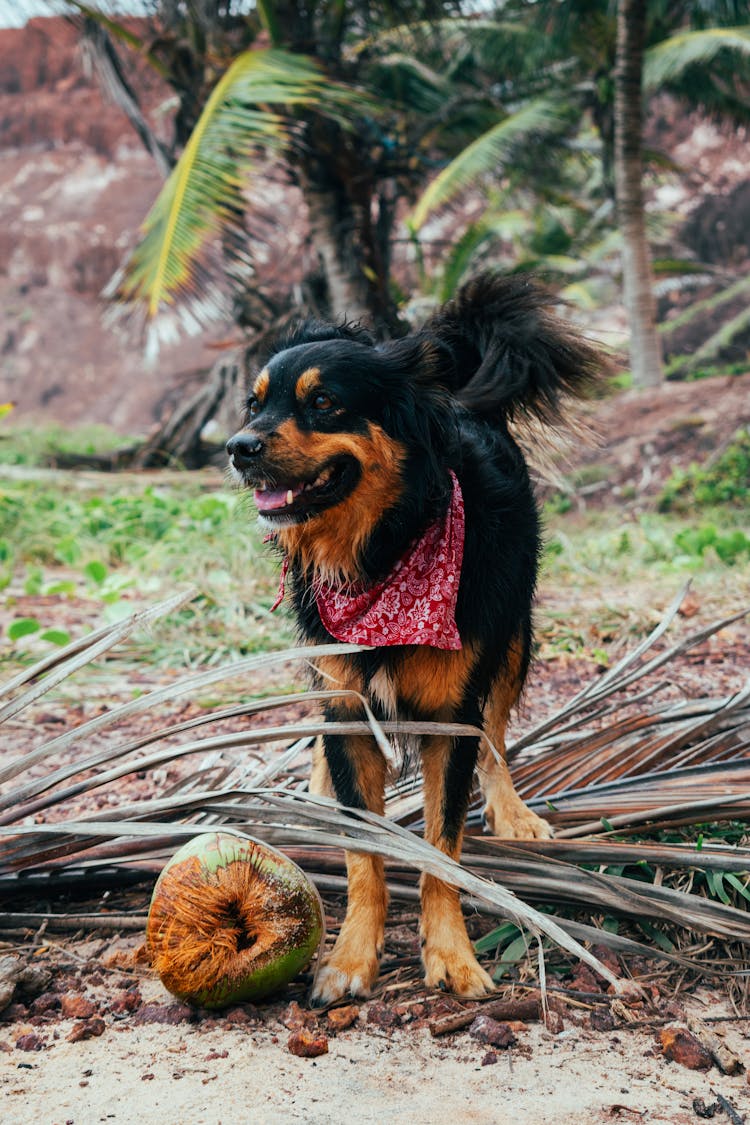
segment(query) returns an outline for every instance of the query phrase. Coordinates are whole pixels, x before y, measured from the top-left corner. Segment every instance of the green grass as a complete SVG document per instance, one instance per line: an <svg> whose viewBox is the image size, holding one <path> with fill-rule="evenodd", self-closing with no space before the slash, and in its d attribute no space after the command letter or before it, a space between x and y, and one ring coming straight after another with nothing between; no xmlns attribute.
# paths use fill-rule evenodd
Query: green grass
<svg viewBox="0 0 750 1125"><path fill-rule="evenodd" d="M86 628L123 616L180 588L197 587L197 599L127 650L150 663L179 668L217 662L266 648L281 648L294 642L293 626L283 610L268 614L278 587L278 559L261 541L251 498L229 490L218 471L200 473L106 474L45 471L18 465L0 474L0 629L8 666L40 656ZM688 484L675 484L676 501L663 510L632 516L615 509L581 512L549 505L536 628L542 657L573 654L606 666L612 653L649 630L689 576L705 617L730 612L750 601L750 528L746 505L736 502L747 485L747 436L745 432L710 469L691 470Z"/></svg>
<svg viewBox="0 0 750 1125"><path fill-rule="evenodd" d="M90 614L90 623L112 620L184 587L196 586L199 597L142 642L152 659L180 666L220 660L270 647L283 647L293 641L293 630L283 612L268 615L278 586L278 563L261 541L250 499L226 489L218 472L210 475L209 491L204 474L132 475L37 473L32 480L0 479L0 586L5 600L6 638L13 643L13 659L32 651L38 656L44 635L54 630L59 644L84 613ZM40 603L29 610L28 598ZM37 621L37 628L18 623ZM82 599L89 610L77 608Z"/></svg>
<svg viewBox="0 0 750 1125"><path fill-rule="evenodd" d="M605 667L613 650L619 652L658 623L663 611L689 578L704 623L750 605L750 521L745 510L727 505L683 512L651 512L634 515L613 509L583 512L546 511L546 539L540 582L540 609L537 615L537 632L543 657L570 654L587 657Z"/></svg>
<svg viewBox="0 0 750 1125"><path fill-rule="evenodd" d="M111 452L119 448L126 448L143 439L125 436L103 424L92 424L71 429L52 425L28 428L18 427L0 429L0 465L39 466L50 463L56 454L78 454L88 455Z"/></svg>

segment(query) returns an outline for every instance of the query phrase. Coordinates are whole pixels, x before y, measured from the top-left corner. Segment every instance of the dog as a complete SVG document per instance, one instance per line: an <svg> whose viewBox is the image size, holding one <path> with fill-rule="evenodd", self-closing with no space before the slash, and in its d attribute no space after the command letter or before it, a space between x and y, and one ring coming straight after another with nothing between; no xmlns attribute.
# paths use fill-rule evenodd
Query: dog
<svg viewBox="0 0 750 1125"><path fill-rule="evenodd" d="M526 276L485 273L468 282L414 334L378 344L362 326L306 320L277 344L250 389L243 427L226 445L238 483L253 490L261 524L283 555L282 596L286 579L302 642L312 645L344 640L363 645L361 653L318 659L315 685L366 696L378 719L425 720L482 727L497 755L475 737L424 736L420 748L424 787L425 839L458 860L475 769L478 765L487 823L495 835L520 839L549 837L552 831L517 795L504 760L505 726L527 676L532 642L532 610L540 548L539 516L525 460L510 425L527 415L558 425L565 398L581 394L601 367L600 352L554 312L554 298ZM346 916L332 953L316 977L315 1004L369 993L378 975L388 900L382 859L375 856L347 852L348 900ZM456 889L425 873L420 882L422 956L426 985L474 998L493 990L492 980L474 957ZM310 788L350 807L384 813L385 758L373 738L330 733L315 748ZM325 705L327 721L362 719L361 703L351 694Z"/></svg>

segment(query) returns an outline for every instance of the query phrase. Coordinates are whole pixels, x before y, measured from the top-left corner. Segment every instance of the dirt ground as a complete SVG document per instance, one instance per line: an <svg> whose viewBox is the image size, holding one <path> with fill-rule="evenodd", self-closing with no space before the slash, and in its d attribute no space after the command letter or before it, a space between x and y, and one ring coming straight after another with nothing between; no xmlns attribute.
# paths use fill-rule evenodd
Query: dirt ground
<svg viewBox="0 0 750 1125"><path fill-rule="evenodd" d="M588 504L603 502L638 508L650 502L674 470L687 468L692 462L701 463L721 452L740 428L750 424L750 372L744 375L687 382L667 383L654 390L626 392L602 401L591 403L585 408L584 417L592 432L591 446L577 451L571 466L580 473L597 465L601 471L597 479L583 485L578 498Z"/></svg>
<svg viewBox="0 0 750 1125"><path fill-rule="evenodd" d="M504 1125L522 1118L534 1125L595 1125L616 1120L681 1125L715 1117L718 1122L750 1122L750 1016L734 1009L724 992L647 972L647 1001L629 1007L613 1002L594 977L577 975L568 994L552 994L554 1012L547 1026L535 1020L503 1020L498 1030L480 1022L438 1037L432 1033L436 1020L474 1005L424 991L419 982L416 919L412 914L389 928L386 963L410 966L404 977L392 973L371 1001L359 1004L351 1026L337 1030L328 1014L307 1011L305 981L263 1006L244 1005L219 1014L197 1013L175 1001L132 955L143 938L140 932L60 934L20 930L0 945L0 956L20 957L37 972L32 983L18 990L0 1015L0 1120L11 1125L85 1125L103 1121L201 1125L235 1122L375 1123ZM648 395L627 395L591 409L601 442L579 456L579 466L599 466L595 487L581 496L581 503L645 504L673 468L717 451L750 416L750 375L727 380L669 386ZM713 1056L678 1052L681 1062L666 1058L660 1036L670 1027L686 1028L692 1016L700 1017L737 1059L736 1073L725 1073ZM554 660L536 671L535 699L550 707L571 694L571 687L592 669ZM289 1042L301 1023L328 1049L316 1057L295 1056ZM38 716L40 725L59 732L59 716L49 709ZM133 795L147 795L149 781L135 778ZM338 921L342 904L325 902ZM742 669L716 669L719 680ZM704 1069L690 1069L685 1062L700 1062ZM144 669L144 688L154 676Z"/></svg>
<svg viewBox="0 0 750 1125"><path fill-rule="evenodd" d="M541 1023L511 1021L511 1046L500 1047L480 1041L478 1026L436 1038L429 1028L442 1013L462 1008L459 1002L409 991L407 1001L364 1003L352 1027L336 1032L327 1015L310 1016L299 988L291 987L301 1003L284 999L256 1008L249 1004L217 1015L195 1013L172 999L150 976L118 966L127 960L119 940L75 942L58 962L58 992L46 992L21 1015L15 1011L0 1027L0 1112L7 1125L90 1125L108 1120L226 1125L230 1122L391 1123L398 1125L453 1125L457 1122L502 1125L521 1119L540 1125L597 1125L617 1120L682 1125L715 1115L718 1121L742 1122L750 1109L750 1089L745 1068L730 1076L714 1065L698 1071L664 1057L658 1034L663 1027L682 1026L692 1014L709 1021L741 1064L750 1063L750 1019L736 1019L727 1001L704 989L682 1000L658 1001L666 1016L646 1016L646 1026L632 1026L608 1012L608 1000L563 1008L549 1031ZM313 1031L325 1040L326 1052L312 1059L293 1055L289 1044L301 1019L313 1022Z"/></svg>

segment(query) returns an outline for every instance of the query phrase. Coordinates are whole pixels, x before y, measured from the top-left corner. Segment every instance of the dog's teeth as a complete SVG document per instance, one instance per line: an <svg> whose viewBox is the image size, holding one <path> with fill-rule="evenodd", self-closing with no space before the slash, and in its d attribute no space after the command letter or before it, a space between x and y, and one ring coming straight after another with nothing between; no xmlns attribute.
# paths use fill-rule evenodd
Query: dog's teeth
<svg viewBox="0 0 750 1125"><path fill-rule="evenodd" d="M293 502L294 497L293 496L293 489L288 489L286 496L286 504L290 506Z"/></svg>

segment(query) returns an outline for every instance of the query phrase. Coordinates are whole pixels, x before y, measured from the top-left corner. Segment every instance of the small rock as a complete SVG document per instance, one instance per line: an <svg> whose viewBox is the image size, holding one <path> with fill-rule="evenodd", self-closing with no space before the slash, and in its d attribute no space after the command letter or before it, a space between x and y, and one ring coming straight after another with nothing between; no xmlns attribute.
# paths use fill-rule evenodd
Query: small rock
<svg viewBox="0 0 750 1125"><path fill-rule="evenodd" d="M251 1023L254 1017L254 1009L249 1010L242 1006L236 1006L226 1010L223 1014L227 1025L241 1025Z"/></svg>
<svg viewBox="0 0 750 1125"><path fill-rule="evenodd" d="M30 1006L30 1011L33 1016L42 1015L54 1010L60 1009L61 1005L61 998L59 994L54 992L45 992L36 998Z"/></svg>
<svg viewBox="0 0 750 1125"><path fill-rule="evenodd" d="M4 1008L1 1017L3 1022L12 1022L10 1023L20 1022L28 1018L29 1010L25 1004L19 1003L11 1003Z"/></svg>
<svg viewBox="0 0 750 1125"><path fill-rule="evenodd" d="M132 969L142 951L145 957L145 941L142 946L137 950L128 950L118 949L104 956L101 961L102 965L108 969Z"/></svg>
<svg viewBox="0 0 750 1125"><path fill-rule="evenodd" d="M348 1006L332 1009L328 1011L327 1016L328 1022L334 1030L339 1031L346 1029L352 1026L359 1017L359 1007L355 1005L348 1005Z"/></svg>
<svg viewBox="0 0 750 1125"><path fill-rule="evenodd" d="M0 955L0 1010L6 1009L16 995L16 999L20 998L18 994L23 993L26 998L38 995L48 988L51 980L51 974L49 970L40 965L29 965L21 958L15 954Z"/></svg>
<svg viewBox="0 0 750 1125"><path fill-rule="evenodd" d="M493 1051L488 1051L484 1056L480 1065L485 1066L497 1064L498 1058L497 1054Z"/></svg>
<svg viewBox="0 0 750 1125"><path fill-rule="evenodd" d="M101 1036L107 1028L104 1019L98 1015L92 1018L76 1023L68 1036L66 1037L68 1042L77 1042L88 1039Z"/></svg>
<svg viewBox="0 0 750 1125"><path fill-rule="evenodd" d="M109 1009L111 1013L117 1016L122 1016L127 1015L138 1009L142 1003L142 997L138 987L132 987L125 991L116 994L110 1004Z"/></svg>
<svg viewBox="0 0 750 1125"><path fill-rule="evenodd" d="M164 1005L157 1003L149 1003L142 1006L133 1013L132 1023L137 1025L152 1024L164 1024L175 1025L193 1020L195 1015L194 1011L187 1005L179 1003Z"/></svg>
<svg viewBox="0 0 750 1125"><path fill-rule="evenodd" d="M691 594L687 594L683 599L679 607L678 612L679 616L689 619L693 617L701 611L701 603L698 598Z"/></svg>
<svg viewBox="0 0 750 1125"><path fill-rule="evenodd" d="M574 990L589 993L594 993L601 992L602 990L599 980L590 967L582 962L579 962L575 969L574 975L569 983L569 987Z"/></svg>
<svg viewBox="0 0 750 1125"><path fill-rule="evenodd" d="M303 1027L291 1032L287 1042L287 1048L294 1056L305 1058L315 1058L328 1052L328 1038L320 1032L315 1032Z"/></svg>
<svg viewBox="0 0 750 1125"><path fill-rule="evenodd" d="M312 1027L317 1025L317 1019L315 1013L301 1008L297 1001L291 1001L279 1018L281 1023L290 1030L297 1030L304 1027Z"/></svg>
<svg viewBox="0 0 750 1125"><path fill-rule="evenodd" d="M15 1045L18 1050L27 1051L39 1051L44 1049L46 1045L45 1041L36 1033L29 1033L20 1036L16 1041Z"/></svg>
<svg viewBox="0 0 750 1125"><path fill-rule="evenodd" d="M93 1001L79 994L73 993L69 993L61 997L60 1005L62 1016L66 1018L86 1019L94 1015L97 1009Z"/></svg>
<svg viewBox="0 0 750 1125"><path fill-rule="evenodd" d="M590 1013L589 1020L590 1027L594 1030L599 1031L605 1031L612 1030L615 1026L616 1022L612 1013L608 1008L595 1009Z"/></svg>
<svg viewBox="0 0 750 1125"><path fill-rule="evenodd" d="M712 1057L695 1036L684 1027L665 1027L658 1033L663 1055L667 1058L693 1070L708 1070L713 1064Z"/></svg>
<svg viewBox="0 0 750 1125"><path fill-rule="evenodd" d="M367 1014L367 1023L371 1025L383 1028L391 1028L400 1024L400 1019L396 1012L390 1007L380 1002L375 1002L368 1007Z"/></svg>
<svg viewBox="0 0 750 1125"><path fill-rule="evenodd" d="M565 1028L565 1023L563 1018L559 1011L550 1009L547 1012L544 1019L545 1026L547 1031L554 1035L561 1034Z"/></svg>
<svg viewBox="0 0 750 1125"><path fill-rule="evenodd" d="M622 966L616 954L607 946L601 944L597 944L591 947L591 953L595 957L616 976L620 977L622 970Z"/></svg>
<svg viewBox="0 0 750 1125"><path fill-rule="evenodd" d="M505 1048L511 1046L516 1040L514 1035L507 1023L497 1021L486 1015L478 1015L469 1028L469 1034L480 1042L496 1047Z"/></svg>
<svg viewBox="0 0 750 1125"><path fill-rule="evenodd" d="M696 1116L702 1119L711 1119L715 1116L717 1112L721 1112L721 1107L718 1101L714 1102L710 1104L706 1104L703 1098L697 1097L693 1099L692 1106Z"/></svg>

